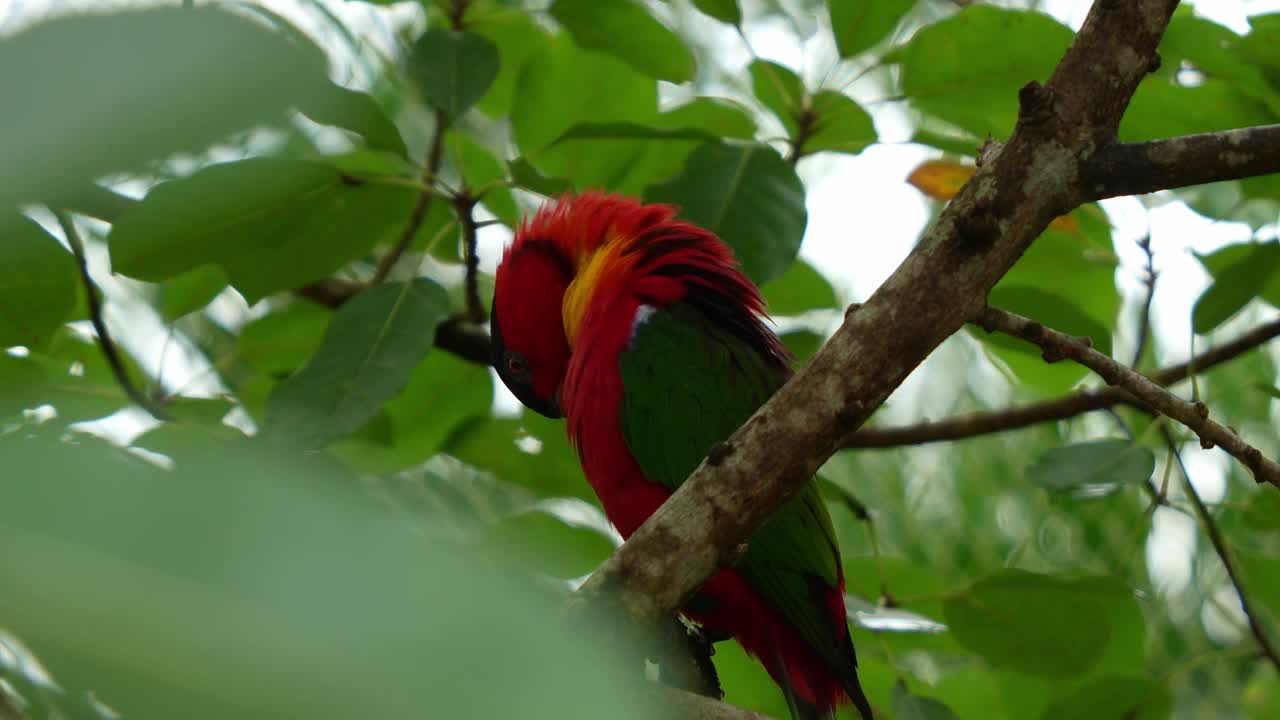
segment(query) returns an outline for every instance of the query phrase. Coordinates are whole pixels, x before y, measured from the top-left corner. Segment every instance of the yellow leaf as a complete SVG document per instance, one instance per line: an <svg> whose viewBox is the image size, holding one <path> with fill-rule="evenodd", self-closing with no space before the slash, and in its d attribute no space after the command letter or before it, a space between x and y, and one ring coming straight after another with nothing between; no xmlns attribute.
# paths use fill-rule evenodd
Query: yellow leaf
<svg viewBox="0 0 1280 720"><path fill-rule="evenodd" d="M955 196L974 171L974 166L952 161L940 160L931 160L922 164L910 173L906 181L927 195L938 200L948 200Z"/></svg>

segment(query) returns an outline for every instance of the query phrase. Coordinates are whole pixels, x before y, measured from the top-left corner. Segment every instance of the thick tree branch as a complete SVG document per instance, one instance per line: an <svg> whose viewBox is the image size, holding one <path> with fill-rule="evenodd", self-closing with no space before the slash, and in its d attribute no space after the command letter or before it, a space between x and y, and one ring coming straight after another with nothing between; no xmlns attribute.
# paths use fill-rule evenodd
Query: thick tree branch
<svg viewBox="0 0 1280 720"><path fill-rule="evenodd" d="M863 428L852 434L844 443L844 448L888 448L962 439L1023 428L1045 422L1067 419L1084 413L1111 408L1119 404L1138 404L1136 398L1119 386L1079 391L1059 398L1018 407L986 412L970 413L943 420L899 427ZM1188 362L1167 367L1145 375L1154 383L1161 386L1172 385L1187 378L1194 372L1201 372L1229 361L1280 336L1280 319L1262 325L1234 340L1197 356Z"/></svg>
<svg viewBox="0 0 1280 720"><path fill-rule="evenodd" d="M1256 611L1252 606L1245 589L1241 575L1223 535L1215 520L1196 490L1180 454L1175 438L1167 427L1161 427L1162 435L1170 451L1174 455L1184 481L1184 489L1194 508L1197 515L1225 569L1246 617L1249 628L1261 647L1263 653L1280 672L1280 653L1257 619Z"/></svg>
<svg viewBox="0 0 1280 720"><path fill-rule="evenodd" d="M1096 200L1118 196L1143 194L1169 189L1280 172L1280 125L1267 125L1143 142L1111 145L1100 152L1086 165L1084 187L1087 199Z"/></svg>
<svg viewBox="0 0 1280 720"><path fill-rule="evenodd" d="M743 709L711 698L685 691L672 688L664 688L662 700L666 706L673 708L670 717L678 717L684 720L772 720L767 716Z"/></svg>
<svg viewBox="0 0 1280 720"><path fill-rule="evenodd" d="M1098 150L1113 141L1122 113L1139 81L1157 63L1155 49L1176 4L1175 0L1102 1L1095 3L1076 38L1045 87L1030 82L1020 94L1021 108L1014 134L1003 147L992 143L974 174L903 263L800 372L709 456L680 488L578 591L577 603L605 600L619 605L635 620L652 625L683 605L697 587L721 567L731 565L742 554L745 539L781 505L799 491L852 428L857 428L931 351L983 309L988 292L1052 220L1082 202L1081 169Z"/></svg>
<svg viewBox="0 0 1280 720"><path fill-rule="evenodd" d="M1174 395L1142 375L1092 348L1089 339L1074 337L1046 327L1037 322L1000 309L988 307L979 316L978 323L989 332L997 331L1017 337L1041 347L1047 362L1069 359L1087 367L1102 377L1110 385L1123 387L1150 409L1180 422L1200 437L1202 447L1220 446L1249 469L1259 483L1268 482L1280 488L1280 465L1266 457L1255 447L1247 443L1232 430L1211 419L1207 406L1198 401L1186 401Z"/></svg>

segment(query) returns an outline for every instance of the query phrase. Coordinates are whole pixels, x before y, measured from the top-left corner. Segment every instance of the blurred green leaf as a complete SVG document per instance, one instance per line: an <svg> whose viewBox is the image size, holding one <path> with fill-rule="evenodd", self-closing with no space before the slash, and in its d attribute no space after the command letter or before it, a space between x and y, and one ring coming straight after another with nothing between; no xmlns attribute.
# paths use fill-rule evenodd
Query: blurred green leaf
<svg viewBox="0 0 1280 720"><path fill-rule="evenodd" d="M647 126L633 123L583 123L572 126L552 143L553 146L565 141L583 139L669 140L667 139L709 141L718 139L717 135L710 132L694 128L674 128Z"/></svg>
<svg viewBox="0 0 1280 720"><path fill-rule="evenodd" d="M521 157L514 160L509 165L513 180L518 186L549 197L556 197L573 189L572 183L568 180L561 178L547 177L525 159Z"/></svg>
<svg viewBox="0 0 1280 720"><path fill-rule="evenodd" d="M526 11L512 9L496 9L479 15L467 24L468 30L488 39L498 50L500 60L498 73L477 107L489 116L497 118L506 116L510 111L517 84L527 62L546 48L548 35Z"/></svg>
<svg viewBox="0 0 1280 720"><path fill-rule="evenodd" d="M464 422L487 415L492 406L493 388L488 368L461 359L447 352L432 352L415 368L404 390L386 404L386 411L390 418L392 440L398 452L412 463L420 463L436 454L451 434L459 429Z"/></svg>
<svg viewBox="0 0 1280 720"><path fill-rule="evenodd" d="M652 16L643 5L632 0L613 0L609 2L594 0L554 0L549 11L581 47L614 55L639 71L658 79L679 83L690 81L694 73L694 57L682 39Z"/></svg>
<svg viewBox="0 0 1280 720"><path fill-rule="evenodd" d="M14 356L0 351L0 418L6 418L38 405L46 401L43 396L46 382L46 374L43 368L32 359Z"/></svg>
<svg viewBox="0 0 1280 720"><path fill-rule="evenodd" d="M1280 492L1276 492L1264 487L1251 494L1242 516L1244 523L1248 526L1258 530L1280 530Z"/></svg>
<svg viewBox="0 0 1280 720"><path fill-rule="evenodd" d="M1007 667L1029 674L1063 677L1081 674L1097 664L1107 647L1111 630L1105 605L1126 600L1116 597L1119 588L1082 581L1074 581L1017 570L1005 570L978 581L967 590L944 601L945 620L958 641L996 666Z"/></svg>
<svg viewBox="0 0 1280 720"><path fill-rule="evenodd" d="M407 218L417 193L406 187L349 181L334 168L321 164L278 157L261 157L205 167L188 178L162 183L151 190L143 201L121 216L108 235L113 270L135 278L158 282L208 263L222 266L234 286L251 304L272 292L294 288L322 278L371 249L380 237Z"/></svg>
<svg viewBox="0 0 1280 720"><path fill-rule="evenodd" d="M442 111L450 118L456 118L482 98L497 76L500 62L497 48L484 35L441 29L429 29L412 45L408 61L409 73L426 100L433 107Z"/></svg>
<svg viewBox="0 0 1280 720"><path fill-rule="evenodd" d="M1193 312L1193 328L1197 334L1205 334L1212 331L1235 314L1272 284L1280 284L1280 241L1252 245L1246 254L1216 275L1214 283L1197 300Z"/></svg>
<svg viewBox="0 0 1280 720"><path fill-rule="evenodd" d="M856 154L877 140L877 135L871 118L863 108L842 93L831 91L820 91L811 98L811 110L815 117L812 133L802 147L803 152L833 151Z"/></svg>
<svg viewBox="0 0 1280 720"><path fill-rule="evenodd" d="M647 149L644 143L628 140L614 142L600 140L553 143L574 125L585 123L617 123L649 124L658 118L657 82L610 56L581 49L563 34L552 39L547 50L533 57L526 65L517 85L510 119L516 144L527 160L546 176L570 179L577 188L602 187L622 191L630 173L644 157Z"/></svg>
<svg viewBox="0 0 1280 720"><path fill-rule="evenodd" d="M165 472L86 435L68 443L47 435L16 437L0 437L8 480L0 486L0 576L31 591L0 594L0 612L7 628L25 641L64 688L87 688L126 717L243 718L417 718L427 709L444 717L563 718L565 697L572 697L575 711L606 720L656 717L641 687L628 685L624 651L575 619L572 633L562 618L562 598L517 566L449 538L429 516L414 524L374 500L361 483L321 456L287 458L268 454L262 443L240 439ZM91 589L94 603L75 602Z"/></svg>
<svg viewBox="0 0 1280 720"><path fill-rule="evenodd" d="M407 156L407 149L399 131L379 104L368 94L329 83L323 93L307 99L299 108L302 113L317 123L339 127L362 136L370 148L387 151L402 157Z"/></svg>
<svg viewBox="0 0 1280 720"><path fill-rule="evenodd" d="M1237 266L1243 266L1253 253L1270 244L1237 243L1229 245L1206 255L1197 254L1196 257L1215 280L1229 271L1247 274L1243 267L1237 270ZM1274 274L1257 293L1257 297L1276 307L1280 307L1280 274ZM1270 253L1275 251L1268 250L1263 252Z"/></svg>
<svg viewBox="0 0 1280 720"><path fill-rule="evenodd" d="M705 131L721 138L728 138L749 140L754 138L756 127L755 122L749 110L737 103L720 98L706 97L696 97L688 102L663 112L658 119L660 126L668 128L685 128Z"/></svg>
<svg viewBox="0 0 1280 720"><path fill-rule="evenodd" d="M204 307L222 292L227 287L228 281L226 273L217 265L203 265L177 275L163 282L158 289L158 307L161 317L166 323L170 323L187 314Z"/></svg>
<svg viewBox="0 0 1280 720"><path fill-rule="evenodd" d="M446 443L443 450L471 466L487 471L508 482L529 489L539 498L575 497L597 502L583 474L577 454L568 443L564 424L527 412L519 418L481 418L464 425Z"/></svg>
<svg viewBox="0 0 1280 720"><path fill-rule="evenodd" d="M828 0L830 19L839 54L846 58L856 56L880 42L894 29L902 18L915 5L915 0Z"/></svg>
<svg viewBox="0 0 1280 720"><path fill-rule="evenodd" d="M239 356L242 361L264 374L288 374L301 367L319 347L325 331L333 315L330 310L309 302L296 301L249 322L241 329L238 341Z"/></svg>
<svg viewBox="0 0 1280 720"><path fill-rule="evenodd" d="M743 18L737 0L693 0L694 6L704 13L723 22L739 26Z"/></svg>
<svg viewBox="0 0 1280 720"><path fill-rule="evenodd" d="M892 706L895 720L958 720L956 714L943 703L931 698L910 693L903 684L899 684L894 687L892 698Z"/></svg>
<svg viewBox="0 0 1280 720"><path fill-rule="evenodd" d="M348 301L335 313L321 345L307 365L276 388L268 400L264 433L309 448L318 447L361 426L380 409L385 402L401 392L433 343L435 327L449 311L445 291L429 279L420 278L407 282L382 285L365 291Z"/></svg>
<svg viewBox="0 0 1280 720"><path fill-rule="evenodd" d="M796 120L798 114L803 107L805 92L803 81L791 70L775 62L764 60L755 60L749 66L749 73L752 79L753 92L756 98L779 119L790 134L794 135L797 127Z"/></svg>
<svg viewBox="0 0 1280 720"><path fill-rule="evenodd" d="M452 130L447 136L447 144L450 149L468 188L473 191L486 190L482 201L486 207L504 223L513 227L519 222L519 213L514 199L508 187L490 185L506 178L508 174L503 162L488 148L466 135Z"/></svg>
<svg viewBox="0 0 1280 720"><path fill-rule="evenodd" d="M117 11L111 14L77 14L49 20L0 40L0 94L8 111L0 114L0 209L31 201L59 202L81 184L111 172L141 169L147 161L181 151L198 151L230 134L264 124L280 124L291 105L312 102L325 81L326 57L315 47L271 30L245 16L209 6L192 9L172 7Z"/></svg>
<svg viewBox="0 0 1280 720"><path fill-rule="evenodd" d="M1001 8L982 4L973 4L946 18L922 28L904 45L895 48L886 55L885 61L901 65L901 90L914 108L968 131L981 138L990 134L998 138L1008 138L1017 120L1018 90L1029 81L1045 82L1072 40L1072 32L1055 19L1039 12ZM1005 40L997 44L991 42L996 36Z"/></svg>
<svg viewBox="0 0 1280 720"><path fill-rule="evenodd" d="M765 284L761 289L766 299L768 312L772 315L797 315L811 310L836 308L839 304L834 290L825 277L805 261L797 260L779 277Z"/></svg>
<svg viewBox="0 0 1280 720"><path fill-rule="evenodd" d="M1042 720L1099 720L1103 718L1131 718L1135 720L1154 720L1168 717L1172 702L1169 692L1166 688L1146 678L1132 675L1105 675L1063 692L1055 698L1042 715Z"/></svg>
<svg viewBox="0 0 1280 720"><path fill-rule="evenodd" d="M768 146L709 143L694 151L681 175L667 183L649 187L644 194L646 202L666 202L680 206L680 216L717 234L732 247L745 272L759 284L781 276L794 261L802 239L807 218L803 187L793 168Z"/></svg>
<svg viewBox="0 0 1280 720"><path fill-rule="evenodd" d="M1263 106L1226 81L1210 77L1195 85L1179 85L1167 78L1148 75L1139 85L1124 115L1119 128L1119 139L1124 142L1133 142L1267 124L1276 118Z"/></svg>
<svg viewBox="0 0 1280 720"><path fill-rule="evenodd" d="M791 352L797 363L802 365L807 363L820 348L825 341L824 337L810 330L794 330L779 334L779 338L787 349Z"/></svg>
<svg viewBox="0 0 1280 720"><path fill-rule="evenodd" d="M1162 70L1174 76L1188 65L1209 76L1225 80L1241 93L1269 107L1273 113L1280 114L1280 93L1268 83L1261 68L1242 54L1236 46L1239 37L1232 30L1195 14L1190 6L1184 6L1174 13L1161 40L1158 50L1162 59Z"/></svg>
<svg viewBox="0 0 1280 720"><path fill-rule="evenodd" d="M556 577L569 579L588 574L614 551L614 543L593 529L572 525L548 511L536 507L505 518L494 530L491 540L504 557L519 559L521 565L540 570Z"/></svg>
<svg viewBox="0 0 1280 720"><path fill-rule="evenodd" d="M1061 491L1075 489L1085 486L1118 486L1145 482L1155 471L1155 456L1150 450L1122 439L1107 439L1079 443L1050 449L1039 456L1034 464L1027 468L1026 474L1028 481L1052 491Z"/></svg>
<svg viewBox="0 0 1280 720"><path fill-rule="evenodd" d="M67 319L76 302L79 277L73 256L38 224L29 218L13 213L10 219L0 219L0 348L15 345L39 348L46 344L54 331Z"/></svg>

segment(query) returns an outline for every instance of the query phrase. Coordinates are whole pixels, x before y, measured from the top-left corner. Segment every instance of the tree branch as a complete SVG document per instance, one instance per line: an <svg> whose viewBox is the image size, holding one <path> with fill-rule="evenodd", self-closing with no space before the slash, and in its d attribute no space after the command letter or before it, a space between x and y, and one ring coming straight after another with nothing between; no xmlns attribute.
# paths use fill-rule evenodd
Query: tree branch
<svg viewBox="0 0 1280 720"><path fill-rule="evenodd" d="M469 191L465 190L454 201L457 214L462 229L465 273L466 318L477 325L487 320L482 300L479 294L478 279L478 253L477 249L478 235L478 227L473 213L477 200L469 195Z"/></svg>
<svg viewBox="0 0 1280 720"><path fill-rule="evenodd" d="M123 358L111 336L105 322L102 301L97 288L89 273L84 245L71 217L64 211L58 210L55 214L74 256L86 295L89 318L97 336L98 344L117 382L130 400L157 420L164 421L170 419L169 415L150 397L133 382L124 363Z"/></svg>
<svg viewBox="0 0 1280 720"><path fill-rule="evenodd" d="M846 448L888 448L955 440L1028 427L1040 423L1065 419L1089 412L1111 408L1119 404L1138 404L1136 398L1119 386L1079 391L1056 399L1002 410L965 414L944 420L899 427L861 429L850 435L842 445ZM1161 386L1171 385L1188 378L1193 371L1199 373L1229 361L1280 336L1280 318L1260 326L1236 339L1195 357L1189 362L1167 367L1145 375L1154 383Z"/></svg>
<svg viewBox="0 0 1280 720"><path fill-rule="evenodd" d="M653 624L684 604L701 582L742 555L745 540L783 503L796 495L852 428L858 427L936 346L983 310L988 292L1054 218L1076 207L1085 197L1080 181L1082 168L1097 151L1112 141L1124 110L1140 79L1157 63L1155 49L1177 1L1171 0L1102 1L1095 3L1077 36L1045 87L1031 82L1021 91L1019 121L1005 146L991 145L971 179L927 231L906 260L858 310L847 315L841 328L802 370L710 455L675 493L578 591L575 603L612 602L638 622Z"/></svg>
<svg viewBox="0 0 1280 720"><path fill-rule="evenodd" d="M1122 365L1111 358L1093 349L1088 338L1074 337L1046 327L1030 319L989 306L979 316L978 323L989 332L999 331L1042 347L1046 362L1069 359L1087 367L1102 377L1110 385L1124 387L1150 409L1180 422L1198 435L1204 448L1220 446L1249 469L1259 483L1268 482L1280 488L1280 465L1266 457L1255 447L1247 443L1232 430L1210 419L1208 407L1198 401L1186 401L1172 394L1141 374Z"/></svg>
<svg viewBox="0 0 1280 720"><path fill-rule="evenodd" d="M424 220L434 197L432 193L422 192L419 196L404 230L398 242L380 261L370 281L370 285L380 284L387 278L397 262L408 249ZM438 173L443 160L444 139L448 126L448 117L444 111L438 109L435 113L436 128L428 154L427 163L422 175L424 182L431 182Z"/></svg>
<svg viewBox="0 0 1280 720"><path fill-rule="evenodd" d="M1238 568L1231 554L1222 532L1196 490L1180 454L1174 437L1167 427L1161 427L1161 433L1169 449L1174 455L1184 481L1184 488L1188 497L1191 501L1196 513L1225 569L1246 617L1249 628L1257 640L1264 654L1280 672L1280 654L1256 618L1256 612L1251 606Z"/></svg>
<svg viewBox="0 0 1280 720"><path fill-rule="evenodd" d="M772 720L767 716L746 710L718 700L682 690L664 687L662 693L664 702L674 710L669 715L686 720Z"/></svg>
<svg viewBox="0 0 1280 720"><path fill-rule="evenodd" d="M1096 200L1125 195L1138 195L1169 189L1280 172L1280 125L1269 125L1171 138L1147 142L1115 144L1102 150L1084 167L1086 200Z"/></svg>

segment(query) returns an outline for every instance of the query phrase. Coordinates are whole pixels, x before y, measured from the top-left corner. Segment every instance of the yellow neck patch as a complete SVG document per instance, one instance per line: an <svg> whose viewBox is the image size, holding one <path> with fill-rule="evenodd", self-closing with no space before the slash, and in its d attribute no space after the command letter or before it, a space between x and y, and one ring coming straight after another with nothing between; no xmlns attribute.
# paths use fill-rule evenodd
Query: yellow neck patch
<svg viewBox="0 0 1280 720"><path fill-rule="evenodd" d="M624 244L616 237L610 236L591 252L580 255L577 262L575 277L566 289L562 303L562 318L565 334L572 348L588 307L601 280L609 268L618 269L616 261Z"/></svg>

